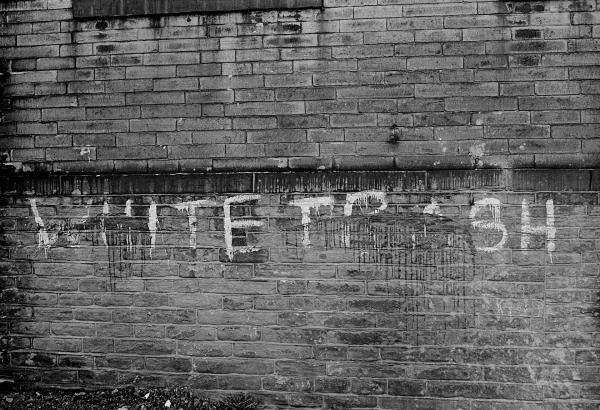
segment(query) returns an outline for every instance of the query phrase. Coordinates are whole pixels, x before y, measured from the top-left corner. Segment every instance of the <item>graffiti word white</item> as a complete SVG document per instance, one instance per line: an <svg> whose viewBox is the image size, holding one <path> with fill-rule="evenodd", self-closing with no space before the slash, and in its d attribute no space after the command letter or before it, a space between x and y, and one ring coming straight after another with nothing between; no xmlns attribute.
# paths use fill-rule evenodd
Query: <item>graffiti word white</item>
<svg viewBox="0 0 600 410"><path fill-rule="evenodd" d="M304 246L308 246L311 244L309 236L310 236L309 228L310 222L311 224L310 213L311 209L314 209L318 217L319 213L319 208L322 206L329 206L332 213L333 209L334 203L334 198L330 197L312 197L310 198L303 198L292 201L290 204L300 208L302 217L301 221L303 226L304 233L302 242Z"/></svg>
<svg viewBox="0 0 600 410"><path fill-rule="evenodd" d="M476 201L472 207L470 213L470 218L474 219L481 210L488 207L492 215L492 220L487 220L483 221L479 220L473 220L472 223L473 228L477 229L497 231L502 233L502 237L498 243L492 246L476 246L476 249L488 252L492 252L503 248L503 247L506 242L508 235L507 229L500 219L500 209L501 203L498 199L489 197Z"/></svg>
<svg viewBox="0 0 600 410"><path fill-rule="evenodd" d="M486 246L476 246L476 249L485 252L493 252L504 248L508 238L508 231L501 219L501 203L498 198L486 197L476 201L470 210L471 225L474 229L499 233L501 237L495 244ZM263 220L244 218L232 220L231 207L260 199L262 195L250 194L226 198L223 203L224 217L224 233L225 249L229 260L233 261L235 253L245 253L260 250L253 246L233 246L233 230L254 228L264 226ZM521 249L528 250L532 235L546 235L546 251L551 255L555 250L556 235L554 205L552 200L546 200L546 225L536 226L532 225L528 200L524 199L521 205ZM320 208L328 207L331 216L336 202L332 196L298 198L289 204L300 209L303 235L303 246L310 246L310 235L311 213L320 218ZM388 201L384 191L364 191L347 194L343 210L346 217L352 216L354 206L358 204L365 213L371 215L385 211L388 207ZM203 199L160 206L170 206L181 212L186 212L188 217L189 247L195 249L197 245L198 218L197 213L198 208L215 207L220 205L212 200ZM36 199L30 199L29 204L38 228L38 246L47 250L55 243L58 235L50 234L39 212ZM150 251L156 247L156 236L159 228L158 205L151 201L148 211L148 227L150 238ZM105 200L103 204L100 220L99 234L104 245L108 246L106 227L106 219L110 214L110 206ZM442 211L437 201L433 198L430 204L424 207L423 214L442 216ZM124 214L127 218L132 216L132 199L126 201ZM370 208L369 201L374 201L380 206ZM491 215L486 219L481 215L487 210ZM344 235L347 246L350 239L347 231ZM133 242L128 237L128 246Z"/></svg>
<svg viewBox="0 0 600 410"><path fill-rule="evenodd" d="M208 200L197 200L193 201L189 201L180 203L181 204L171 205L181 212L187 212L188 216L188 224L190 232L190 238L189 242L192 249L196 249L197 241L197 237L196 233L197 229L197 222L196 209L200 207L212 207L217 206L216 202Z"/></svg>
<svg viewBox="0 0 600 410"><path fill-rule="evenodd" d="M521 225L521 249L527 250L529 246L531 234L537 234L546 235L546 247L550 257L555 249L555 245L554 240L556 236L556 229L554 226L555 219L554 212L554 205L551 199L546 201L546 226L531 226L528 201L524 198L522 202Z"/></svg>
<svg viewBox="0 0 600 410"><path fill-rule="evenodd" d="M261 195L240 195L228 198L224 202L224 233L226 248L226 252L230 260L233 261L234 253L237 252L251 252L257 249L255 247L245 246L241 246L233 247L233 238L232 229L242 229L254 227L259 227L263 225L263 222L259 220L245 219L231 221L231 204L239 204L260 199Z"/></svg>

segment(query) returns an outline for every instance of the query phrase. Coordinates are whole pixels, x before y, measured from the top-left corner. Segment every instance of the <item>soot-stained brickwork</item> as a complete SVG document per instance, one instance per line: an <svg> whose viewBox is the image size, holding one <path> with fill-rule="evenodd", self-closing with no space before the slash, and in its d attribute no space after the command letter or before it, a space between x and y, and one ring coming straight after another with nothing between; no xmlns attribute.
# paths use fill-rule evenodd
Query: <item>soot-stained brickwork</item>
<svg viewBox="0 0 600 410"><path fill-rule="evenodd" d="M403 169L491 167L586 167L598 165L598 20L597 1L420 1L328 0L319 8L221 13L136 16L74 20L70 0L2 1L1 51L11 73L4 91L2 131L7 135L1 142L3 162L8 169L45 172L164 172L220 170L353 169Z"/></svg>
<svg viewBox="0 0 600 410"><path fill-rule="evenodd" d="M87 388L160 385L188 386L214 396L244 390L261 398L266 408L348 408L491 410L516 409L591 410L600 406L599 255L600 226L599 115L599 13L597 0L560 1L324 0L321 8L255 10L215 13L154 14L165 1L144 2L148 15L74 18L71 0L30 0L0 2L0 335L1 373L24 386Z"/></svg>
<svg viewBox="0 0 600 410"><path fill-rule="evenodd" d="M597 171L493 171L429 172L253 173L184 175L7 177L1 180L3 204L2 230L3 372L21 382L74 387L184 385L214 394L237 390L252 391L269 407L494 409L501 408L594 408L598 403L598 277L599 175ZM553 191L530 186L530 181L555 180Z"/></svg>

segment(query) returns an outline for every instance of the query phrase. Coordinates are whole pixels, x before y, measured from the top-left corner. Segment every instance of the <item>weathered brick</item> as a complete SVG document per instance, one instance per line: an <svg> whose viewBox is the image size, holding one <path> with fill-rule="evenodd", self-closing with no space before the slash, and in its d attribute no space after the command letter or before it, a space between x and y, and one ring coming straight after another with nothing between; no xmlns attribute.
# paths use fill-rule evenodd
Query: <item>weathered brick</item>
<svg viewBox="0 0 600 410"><path fill-rule="evenodd" d="M56 123L30 123L22 122L17 124L17 129L16 134L57 134L57 128Z"/></svg>
<svg viewBox="0 0 600 410"><path fill-rule="evenodd" d="M197 64L189 65L191 64L181 65L177 67L177 77L200 76L211 76L220 75L222 71L222 65L213 63L214 64Z"/></svg>
<svg viewBox="0 0 600 410"><path fill-rule="evenodd" d="M416 84L415 89L415 97L420 98L444 97L449 96L498 96L498 84L491 82L489 83L468 83L446 84L442 85Z"/></svg>
<svg viewBox="0 0 600 410"><path fill-rule="evenodd" d="M168 147L168 158L176 159L183 158L204 158L223 157L225 154L225 144L197 144L195 145L176 145Z"/></svg>
<svg viewBox="0 0 600 410"><path fill-rule="evenodd" d="M4 9L9 26L0 29L3 56L10 60L11 77L3 90L2 181L0 298L5 310L0 328L10 341L10 371L27 383L104 387L118 383L181 384L212 391L253 391L270 407L497 409L595 407L597 399L594 317L599 175L598 102L598 20L595 2L426 2L381 0L325 0L323 9L251 11L205 15L140 16L73 21L66 1L6 2ZM229 229L223 201L238 194L243 203L231 205L231 221L260 221L261 226ZM486 252L477 248L499 243L504 232L472 224L494 220L508 231L501 249ZM472 218L475 202L486 197L498 198L501 208L480 207ZM529 207L530 226L541 228L526 236L523 207ZM210 206L192 207L199 200L211 201ZM553 199L554 222L546 206ZM385 195L387 209L376 214Z"/></svg>
<svg viewBox="0 0 600 410"><path fill-rule="evenodd" d="M451 98L447 98L445 103L447 111L490 111L511 110L515 110L517 107L517 101L515 98L501 97L474 97L470 98L464 97L455 97Z"/></svg>
<svg viewBox="0 0 600 410"><path fill-rule="evenodd" d="M266 115L279 115L300 114L304 114L304 103L295 101L293 102L288 102L274 103L270 102L266 103L240 103L233 105L227 105L225 111L225 115L230 116Z"/></svg>
<svg viewBox="0 0 600 410"><path fill-rule="evenodd" d="M208 373L225 374L229 373L250 374L272 374L274 371L273 361L253 359L231 359L227 360L219 359L195 359L194 364L196 371L203 373Z"/></svg>
<svg viewBox="0 0 600 410"><path fill-rule="evenodd" d="M217 130L230 129L232 125L231 119L225 118L192 118L188 119L181 119L177 120L177 130Z"/></svg>
<svg viewBox="0 0 600 410"><path fill-rule="evenodd" d="M254 75L252 76L238 76L216 77L202 77L200 80L200 89L221 89L252 88L261 88L264 84L264 78L259 75Z"/></svg>
<svg viewBox="0 0 600 410"><path fill-rule="evenodd" d="M394 50L393 46L384 44L377 47L367 46L368 45L346 46L336 46L332 47L332 56L337 59L352 58L368 58L390 56L394 55Z"/></svg>
<svg viewBox="0 0 600 410"><path fill-rule="evenodd" d="M97 150L97 159L128 159L151 158L167 158L167 151L165 148L157 146L146 146L142 147L99 147Z"/></svg>
<svg viewBox="0 0 600 410"><path fill-rule="evenodd" d="M128 121L122 120L115 120L111 121L62 121L58 122L58 132L63 133L85 133L108 132L125 132L129 130L129 126Z"/></svg>
<svg viewBox="0 0 600 410"><path fill-rule="evenodd" d="M175 76L176 70L174 66L143 66L137 67L126 67L126 79L160 78L170 78Z"/></svg>
<svg viewBox="0 0 600 410"><path fill-rule="evenodd" d="M403 8L403 16L435 16L439 15L443 16L456 15L469 15L475 14L475 6L477 5L455 3L450 5L438 4L412 5L408 5Z"/></svg>

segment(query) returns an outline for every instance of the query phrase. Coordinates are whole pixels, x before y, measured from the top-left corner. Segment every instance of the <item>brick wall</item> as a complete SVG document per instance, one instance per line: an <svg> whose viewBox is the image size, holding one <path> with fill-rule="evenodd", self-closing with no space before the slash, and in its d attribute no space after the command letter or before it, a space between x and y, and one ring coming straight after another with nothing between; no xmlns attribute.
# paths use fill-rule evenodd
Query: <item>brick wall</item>
<svg viewBox="0 0 600 410"><path fill-rule="evenodd" d="M409 169L461 167L597 166L600 147L598 140L598 14L595 1L422 1L386 1L377 6L375 0L329 0L322 9L74 20L69 0L3 1L2 53L11 63L12 74L5 90L5 114L1 129L9 136L1 141L5 162L16 169L63 172L123 172L261 169ZM387 143L395 127L399 142Z"/></svg>
<svg viewBox="0 0 600 410"><path fill-rule="evenodd" d="M20 381L63 386L184 385L214 393L233 390L249 390L277 409L289 405L332 408L539 409L593 409L600 403L598 345L599 204L600 174L596 171L483 171L419 172L256 173L151 176L11 177L0 180L3 197L1 282L4 311L2 323L4 372Z"/></svg>
<svg viewBox="0 0 600 410"><path fill-rule="evenodd" d="M269 407L491 409L596 409L600 403L599 312L600 181L598 132L599 18L596 1L430 1L326 0L322 9L73 20L70 0L0 2L0 66L2 93L0 204L0 372L26 384L92 388L129 385L186 385L215 395L238 390L254 392Z"/></svg>

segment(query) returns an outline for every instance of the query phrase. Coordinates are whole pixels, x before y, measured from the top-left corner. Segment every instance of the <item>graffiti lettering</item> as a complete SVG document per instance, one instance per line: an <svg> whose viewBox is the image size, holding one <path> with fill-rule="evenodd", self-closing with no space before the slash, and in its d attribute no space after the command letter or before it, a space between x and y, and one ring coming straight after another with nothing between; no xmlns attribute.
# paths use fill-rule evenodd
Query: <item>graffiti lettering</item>
<svg viewBox="0 0 600 410"><path fill-rule="evenodd" d="M226 248L226 252L230 260L233 261L234 253L237 252L250 252L256 250L256 247L244 246L233 246L233 229L242 229L254 227L259 227L263 225L263 221L246 219L231 221L231 204L239 204L260 199L260 195L240 195L225 199L223 207L224 211L224 233Z"/></svg>
<svg viewBox="0 0 600 410"><path fill-rule="evenodd" d="M495 244L486 246L476 246L477 251L492 252L505 248L508 237L508 231L501 219L501 202L497 198L487 197L475 202L469 212L472 229L500 233L501 237ZM160 205L152 201L148 208L148 220L147 224L149 239L147 245L150 249L150 257L156 245L159 228L158 207L163 206L171 207L187 213L189 234L189 247L195 249L197 245L198 217L197 212L198 208L212 208L220 206L216 201L207 199L201 199L173 204ZM262 227L264 223L257 219L244 218L232 220L231 210L232 206L259 200L262 196L255 194L234 196L225 199L222 204L224 212L224 237L226 254L230 261L234 260L235 253L253 252L260 249L254 246L234 246L234 230ZM555 249L556 230L554 204L552 200L546 201L546 224L541 226L535 226L531 223L529 203L524 198L521 205L521 249L525 250L529 249L532 235L546 235L546 249L551 257ZM303 246L311 246L310 231L312 224L311 212L320 219L320 208L328 207L332 217L335 201L332 196L324 197L308 197L296 199L290 202L291 206L300 208L303 233L302 242ZM367 215L375 215L388 209L388 201L384 191L365 191L347 194L343 210L345 217L352 217L354 205L359 204ZM38 247L48 250L51 246L56 246L59 233L53 233L40 215L36 199L32 198L29 203L38 231L37 235ZM105 200L95 228L100 239L100 243L106 247L110 246L107 236L107 220L110 216L110 205ZM441 209L437 201L432 199L431 203L424 207L423 214L441 216ZM348 246L350 238L348 227L341 227L341 240ZM132 206L133 202L130 198L125 204L124 217L133 217ZM129 247L133 245L130 228L118 226L128 231L126 240ZM491 214L491 219L478 219L479 215L487 209ZM379 201L379 207L369 208L369 201ZM56 230L71 229L63 225L51 226ZM89 219L89 207L88 214L85 220Z"/></svg>
<svg viewBox="0 0 600 410"><path fill-rule="evenodd" d="M300 207L301 211L302 219L302 224L304 229L304 233L302 242L305 247L311 245L309 236L310 236L309 228L310 222L311 224L310 213L311 209L314 209L317 215L319 214L319 208L322 206L329 206L333 211L334 199L331 197L319 197L315 198L304 198L295 200L290 203L294 206Z"/></svg>
<svg viewBox="0 0 600 410"><path fill-rule="evenodd" d="M156 234L158 227L157 206L153 201L150 205L149 210L148 226L150 233L150 257L152 257L152 251L155 247L156 241Z"/></svg>
<svg viewBox="0 0 600 410"><path fill-rule="evenodd" d="M477 215L483 208L488 207L492 214L493 221L487 221L473 220L472 223L473 228L478 229L497 231L502 233L502 237L498 243L492 246L484 246L476 247L476 249L486 252L492 252L503 248L503 247L506 242L508 234L507 229L500 219L500 206L501 204L499 199L487 197L480 200L476 201L471 209L470 216L471 219L475 219Z"/></svg>
<svg viewBox="0 0 600 410"><path fill-rule="evenodd" d="M531 226L528 201L524 198L522 202L521 225L521 249L526 250L529 248L530 238L531 234L539 234L546 235L546 247L550 257L555 249L555 245L554 241L556 234L556 229L554 226L555 219L554 214L554 205L551 199L546 201L546 226Z"/></svg>
<svg viewBox="0 0 600 410"><path fill-rule="evenodd" d="M39 213L37 206L36 199L30 199L29 203L33 214L34 215L34 219L38 227L38 246L47 249L52 245L50 238L47 231L46 231L44 222Z"/></svg>
<svg viewBox="0 0 600 410"><path fill-rule="evenodd" d="M206 200L198 200L194 201L189 201L174 205L171 205L181 212L187 212L188 216L188 224L190 232L190 248L196 249L197 239L196 230L197 232L197 223L196 208L201 207L213 207L218 205L214 201Z"/></svg>
<svg viewBox="0 0 600 410"><path fill-rule="evenodd" d="M434 199L432 199L430 204L426 206L425 207L423 211L424 214L435 215L441 216L441 209L438 204Z"/></svg>

